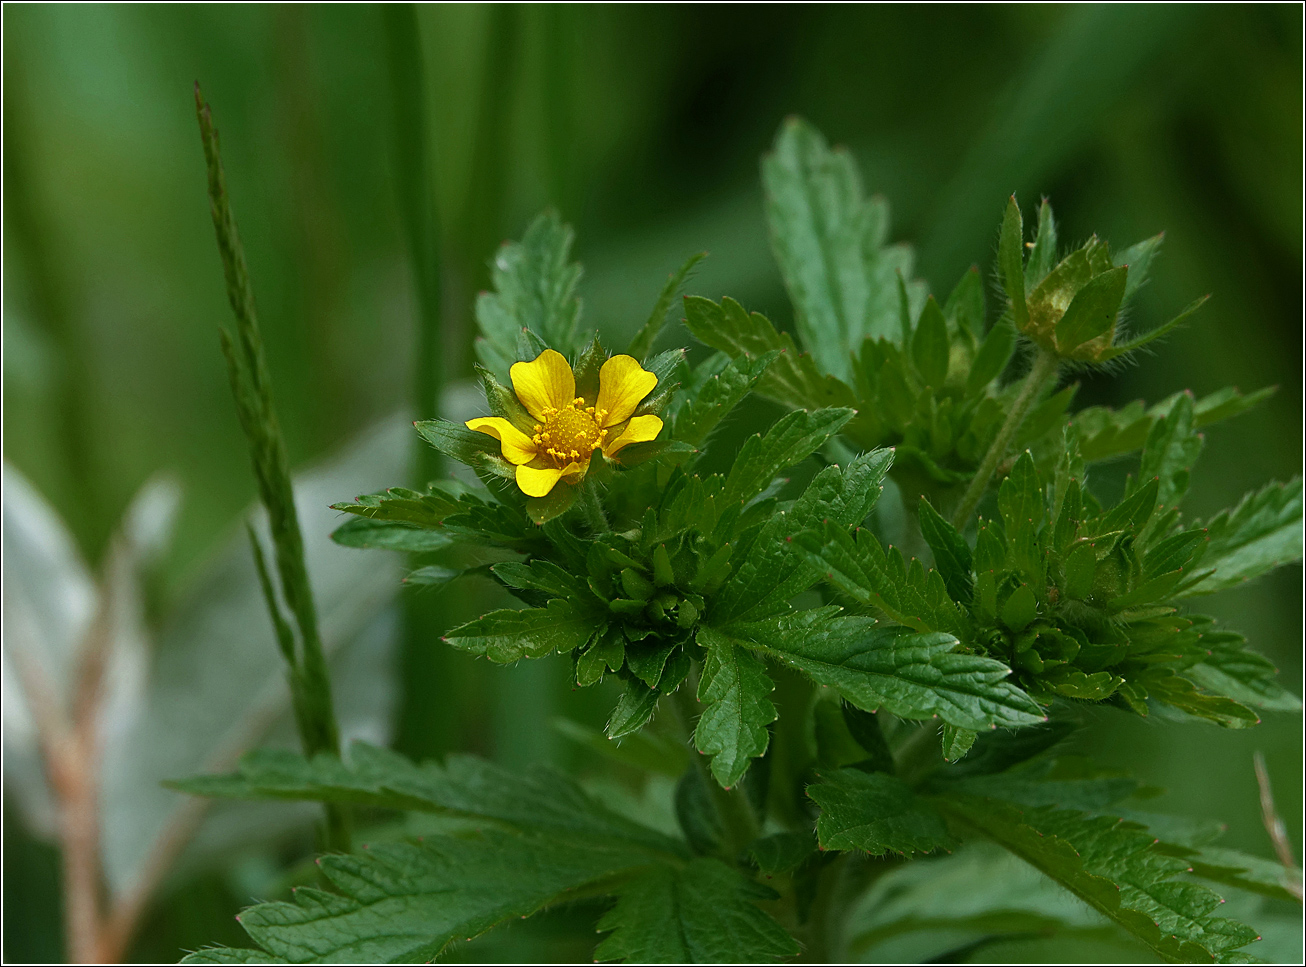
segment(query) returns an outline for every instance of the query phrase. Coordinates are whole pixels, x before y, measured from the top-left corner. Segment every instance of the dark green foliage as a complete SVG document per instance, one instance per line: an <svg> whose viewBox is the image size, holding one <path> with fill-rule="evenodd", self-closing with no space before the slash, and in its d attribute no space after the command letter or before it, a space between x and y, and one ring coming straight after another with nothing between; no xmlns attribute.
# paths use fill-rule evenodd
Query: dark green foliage
<svg viewBox="0 0 1306 967"><path fill-rule="evenodd" d="M882 773L869 773L854 769L841 769L822 776L819 782L808 788L808 794L821 810L817 831L822 849L859 850L878 857L889 852L904 854L953 848L956 844L940 815L918 799L903 781Z"/></svg>
<svg viewBox="0 0 1306 967"><path fill-rule="evenodd" d="M1251 408L1266 394L1177 394L1155 405L1072 411L1077 384L1056 385L1062 370L1105 362L1170 330L1122 342L1120 313L1145 279L1160 237L1114 254L1099 238L1062 254L1050 205L1043 201L1031 244L1015 197L1008 201L997 243L998 312L988 312L981 272L968 270L944 302L911 277L911 250L888 244L887 205L864 194L853 159L798 120L786 123L762 169L773 248L794 307L796 339L733 300L684 299L687 329L716 352L692 366L681 349L651 355L672 302L700 256L670 278L629 350L657 381L635 413L664 420L658 441L633 445L616 461L594 456L584 482L562 481L544 498L526 498L495 438L437 418L415 424L423 440L480 480L364 496L335 508L355 515L332 535L340 545L429 553L409 583L441 584L472 573L518 600L447 631L444 643L499 664L564 655L578 687L615 677L623 687L604 731L565 721L563 732L610 763L659 774L638 802L609 788L613 809L546 768L510 772L466 756L421 765L371 746L356 746L350 760L266 752L245 758L238 773L177 783L200 796L309 800L435 815L435 836L321 861L331 891L300 890L293 903L256 905L241 921L267 955L293 961L432 959L453 940L579 897L614 897L598 924L597 958L651 962L771 961L821 949L870 882L872 939L921 928L996 934L1108 928L1170 961L1230 960L1257 937L1251 927L1212 915L1222 900L1198 879L1279 901L1290 894L1269 862L1209 846L1209 839L1147 832L1138 782L1051 751L1078 726L1077 706L1105 703L1142 716L1157 707L1231 728L1255 725L1258 710L1301 708L1242 637L1179 608L1185 598L1234 586L1301 555L1302 485L1273 485L1199 526L1180 512L1203 441L1197 429ZM571 359L579 393L594 393L608 350L579 333L578 266L568 263L571 231L547 214L498 253L491 292L478 300L480 380L490 414L530 424L506 377L510 366L551 347ZM780 418L722 454L719 429L754 392L783 406ZM936 907L955 874L971 893L1003 893L984 871L1015 879L1021 869L1036 887L1011 908L967 894L964 914ZM1088 484L1092 464L1136 453L1139 461L1117 502L1106 506ZM264 954L223 948L194 954L194 962L248 962ZM672 836L637 823L658 795ZM931 857L888 873L885 863L957 850L963 864ZM899 545L933 560L933 568L883 539L893 525ZM1088 906L1050 909L1067 891ZM889 477L896 506L876 508ZM289 627L276 625L283 650L294 651Z"/></svg>

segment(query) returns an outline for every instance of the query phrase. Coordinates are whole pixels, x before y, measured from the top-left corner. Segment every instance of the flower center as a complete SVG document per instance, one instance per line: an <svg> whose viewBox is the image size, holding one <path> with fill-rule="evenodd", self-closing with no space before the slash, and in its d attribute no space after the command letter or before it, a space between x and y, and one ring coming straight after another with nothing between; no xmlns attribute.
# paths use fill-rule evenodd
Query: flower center
<svg viewBox="0 0 1306 967"><path fill-rule="evenodd" d="M560 409L551 407L544 408L544 422L535 424L533 439L539 453L553 461L560 468L572 462L586 464L595 449L603 444L606 432L600 425L604 413L591 406L585 406L583 398L576 398Z"/></svg>

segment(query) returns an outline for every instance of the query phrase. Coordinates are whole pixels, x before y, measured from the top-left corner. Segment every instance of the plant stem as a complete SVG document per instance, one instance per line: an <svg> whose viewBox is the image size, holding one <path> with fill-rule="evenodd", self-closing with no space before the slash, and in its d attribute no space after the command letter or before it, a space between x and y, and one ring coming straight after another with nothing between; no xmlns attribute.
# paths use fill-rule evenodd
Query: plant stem
<svg viewBox="0 0 1306 967"><path fill-rule="evenodd" d="M672 704L683 740L689 748L691 759L712 799L723 831L722 858L735 863L744 850L758 835L758 824L750 804L739 786L729 789L722 788L711 773L706 756L698 752L692 741L692 724L699 713L698 702L694 696L697 676L692 674L671 694Z"/></svg>
<svg viewBox="0 0 1306 967"><path fill-rule="evenodd" d="M580 500L582 508L591 527L595 533L606 533L611 529L600 500L596 484L591 480L584 480L580 485Z"/></svg>
<svg viewBox="0 0 1306 967"><path fill-rule="evenodd" d="M217 131L196 83L196 107L206 161L211 212L230 303L236 322L235 336L223 329L219 333L240 423L246 437L261 499L267 511L281 594L299 629L298 641L287 650L281 626L285 624L276 596L269 594L268 605L282 650L286 653L295 719L306 756L322 753L339 756L339 733L332 702L330 679L317 622L316 610L308 575L285 444L273 404L270 381L248 270L226 188ZM348 816L343 805L327 804L326 849L349 851Z"/></svg>
<svg viewBox="0 0 1306 967"><path fill-rule="evenodd" d="M1004 456L1014 436L1047 382L1056 374L1058 367L1058 356L1040 347L1033 365L1006 419L976 472L953 518L953 525L962 531L982 498L999 463Z"/></svg>

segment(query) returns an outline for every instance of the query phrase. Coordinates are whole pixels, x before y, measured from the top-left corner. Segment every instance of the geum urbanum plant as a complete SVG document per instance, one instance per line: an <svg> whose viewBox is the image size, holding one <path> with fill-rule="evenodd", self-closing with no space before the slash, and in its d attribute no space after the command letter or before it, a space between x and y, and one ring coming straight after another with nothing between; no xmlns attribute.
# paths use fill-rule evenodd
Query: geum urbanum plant
<svg viewBox="0 0 1306 967"><path fill-rule="evenodd" d="M261 950L202 949L189 962L422 960L496 925L572 899L615 897L597 924L600 961L758 961L872 956L877 943L924 930L916 955L927 959L996 936L1110 931L1138 955L1178 962L1240 959L1258 931L1216 913L1216 884L1248 910L1300 901L1299 871L1213 845L1209 830L1144 813L1145 786L1057 751L1093 705L1242 728L1258 722L1256 710L1301 708L1242 637L1186 610L1188 599L1238 585L1301 555L1301 482L1271 485L1203 523L1178 510L1202 444L1197 428L1248 409L1264 394L1177 395L1152 407L1070 409L1075 385L1056 391L1060 374L1134 350L1159 333L1126 340L1119 319L1160 243L1155 238L1116 255L1097 238L1062 256L1046 202L1030 245L1013 198L1002 225L997 274L1006 297L993 325L974 269L941 306L910 276L910 250L888 245L885 203L864 197L851 159L793 120L762 165L774 248L795 307L797 340L730 300L685 299L688 330L718 352L692 365L681 350L651 354L665 313L695 260L675 275L625 354L580 331L570 231L546 214L494 260L494 290L477 303L479 372L490 416L416 424L423 438L472 475L335 505L356 517L336 533L342 544L452 553L409 577L419 585L477 576L495 581L521 602L448 631L447 644L500 663L562 654L580 686L613 676L624 686L602 737L569 730L614 757L675 775L675 831L644 824L649 808L603 805L574 781L541 765L517 774L470 755L419 764L362 743L341 759L268 750L246 757L238 773L177 783L195 794L356 804L444 816L437 834L319 860L327 885L245 910L240 921ZM716 429L751 392L787 409L765 432L719 448ZM1089 486L1093 463L1136 453L1139 465L1118 502L1106 507ZM934 566L885 542L891 531Z"/></svg>

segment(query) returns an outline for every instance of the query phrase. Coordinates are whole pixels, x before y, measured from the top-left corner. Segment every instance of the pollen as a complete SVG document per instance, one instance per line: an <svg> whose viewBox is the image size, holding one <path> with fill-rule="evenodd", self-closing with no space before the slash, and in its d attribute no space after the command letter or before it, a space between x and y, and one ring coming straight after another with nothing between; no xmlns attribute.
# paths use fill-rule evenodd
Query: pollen
<svg viewBox="0 0 1306 967"><path fill-rule="evenodd" d="M584 464L589 460L594 450L603 445L607 432L602 425L606 414L594 406L586 406L584 399L577 397L561 408L546 407L543 412L543 422L535 424L532 439L539 452L561 467L574 462Z"/></svg>

